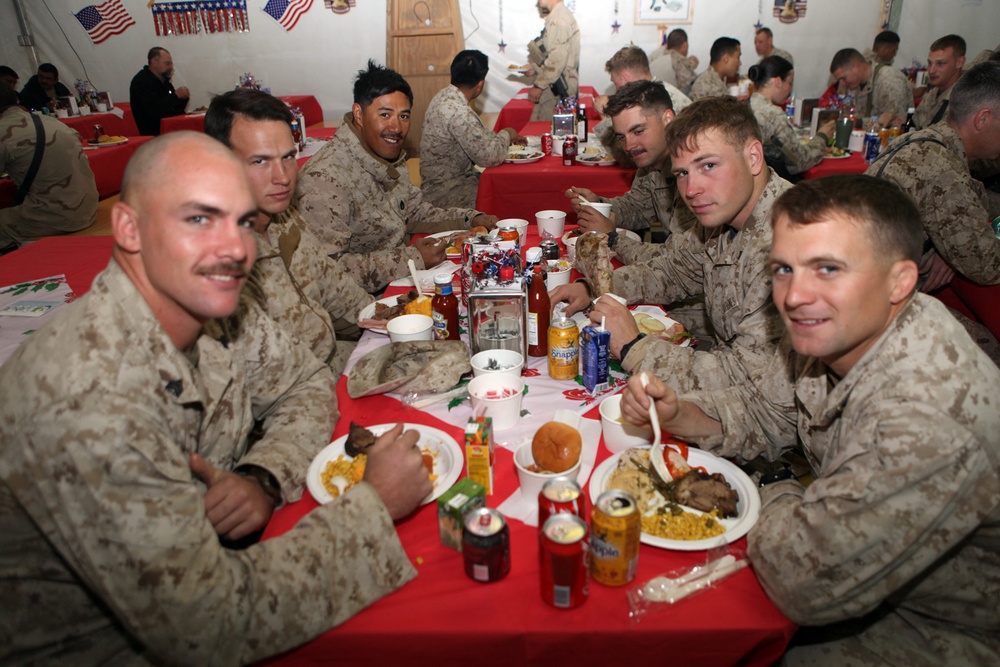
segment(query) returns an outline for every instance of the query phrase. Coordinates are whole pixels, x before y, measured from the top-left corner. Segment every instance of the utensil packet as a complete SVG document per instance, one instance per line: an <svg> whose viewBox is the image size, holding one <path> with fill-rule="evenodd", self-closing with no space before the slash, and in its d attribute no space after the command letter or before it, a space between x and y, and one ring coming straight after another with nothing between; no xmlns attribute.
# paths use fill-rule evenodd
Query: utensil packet
<svg viewBox="0 0 1000 667"><path fill-rule="evenodd" d="M629 608L629 621L634 624L640 622L642 618L648 614L670 608L675 603L713 587L719 582L750 564L744 550L726 545L709 550L705 564L680 568L654 577L644 583L635 584L626 591Z"/></svg>

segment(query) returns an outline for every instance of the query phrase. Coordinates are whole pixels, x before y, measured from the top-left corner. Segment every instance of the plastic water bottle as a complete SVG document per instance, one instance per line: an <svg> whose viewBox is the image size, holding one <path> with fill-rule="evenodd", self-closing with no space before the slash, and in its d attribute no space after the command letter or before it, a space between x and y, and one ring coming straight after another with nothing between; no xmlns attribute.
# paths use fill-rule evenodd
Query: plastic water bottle
<svg viewBox="0 0 1000 667"><path fill-rule="evenodd" d="M789 98L786 104L785 109L786 116L788 120L794 127L795 125L795 106L796 102L794 93L792 93Z"/></svg>
<svg viewBox="0 0 1000 667"><path fill-rule="evenodd" d="M872 116L866 127L866 132L864 142L864 154L866 163L870 164L878 157L881 146L881 141L879 135L880 126L877 116Z"/></svg>

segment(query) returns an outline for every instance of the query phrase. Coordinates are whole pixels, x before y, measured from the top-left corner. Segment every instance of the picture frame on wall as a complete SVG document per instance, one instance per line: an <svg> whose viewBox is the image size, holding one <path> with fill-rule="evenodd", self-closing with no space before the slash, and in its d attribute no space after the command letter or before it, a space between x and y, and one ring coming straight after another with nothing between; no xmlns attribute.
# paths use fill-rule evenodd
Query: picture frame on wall
<svg viewBox="0 0 1000 667"><path fill-rule="evenodd" d="M692 20L693 4L694 0L636 0L636 11L635 24L690 24Z"/></svg>

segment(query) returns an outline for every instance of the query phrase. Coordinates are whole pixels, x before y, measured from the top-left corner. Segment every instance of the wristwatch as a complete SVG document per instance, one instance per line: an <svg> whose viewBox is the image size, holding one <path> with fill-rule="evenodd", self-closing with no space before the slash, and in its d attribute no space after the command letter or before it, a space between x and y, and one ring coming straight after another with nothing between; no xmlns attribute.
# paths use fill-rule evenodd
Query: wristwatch
<svg viewBox="0 0 1000 667"><path fill-rule="evenodd" d="M794 479L795 475L790 468L782 468L782 469L765 474L761 476L759 483L759 488L784 480Z"/></svg>
<svg viewBox="0 0 1000 667"><path fill-rule="evenodd" d="M643 339L647 335L643 333L639 333L634 339L622 346L620 353L620 360L624 361L628 353L634 345Z"/></svg>
<svg viewBox="0 0 1000 667"><path fill-rule="evenodd" d="M237 467L234 471L238 475L252 479L258 483L265 494L273 500L275 506L281 505L282 497L280 487L276 479L270 472L263 468L255 465L248 464Z"/></svg>

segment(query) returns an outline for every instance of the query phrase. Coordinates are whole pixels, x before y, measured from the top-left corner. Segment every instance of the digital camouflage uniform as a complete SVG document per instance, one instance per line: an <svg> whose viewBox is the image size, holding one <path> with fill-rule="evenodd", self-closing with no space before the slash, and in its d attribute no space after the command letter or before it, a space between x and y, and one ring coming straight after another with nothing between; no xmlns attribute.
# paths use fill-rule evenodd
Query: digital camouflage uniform
<svg viewBox="0 0 1000 667"><path fill-rule="evenodd" d="M597 136L607 153L611 154L620 165L634 168L634 164L622 148L617 138L613 125L613 119L609 116L605 116L592 131ZM691 99L677 88L669 83L654 78L653 81L659 81L666 89L671 99L671 104L675 115L692 103Z"/></svg>
<svg viewBox="0 0 1000 667"><path fill-rule="evenodd" d="M471 209L436 207L425 201L421 190L410 182L405 152L392 164L365 149L350 115L346 114L344 123L333 139L311 158L301 170L297 190L297 205L301 218L320 241L325 252L340 260L345 269L369 292L382 291L389 282L409 275L407 260L412 259L419 268L425 268L418 249L407 246L410 234L469 228L471 219L479 213Z"/></svg>
<svg viewBox="0 0 1000 667"><path fill-rule="evenodd" d="M664 45L652 53L649 58L651 71L653 75L662 80L671 83L683 92L687 94L693 82L697 77L694 67L688 57L675 50L667 50Z"/></svg>
<svg viewBox="0 0 1000 667"><path fill-rule="evenodd" d="M705 98L714 97L728 96L728 89L725 82L719 74L710 66L694 80L689 93L689 97L694 101Z"/></svg>
<svg viewBox="0 0 1000 667"><path fill-rule="evenodd" d="M892 64L893 60L887 61L883 59L871 48L868 48L863 51L862 55L864 59L877 65L884 65L888 66Z"/></svg>
<svg viewBox="0 0 1000 667"><path fill-rule="evenodd" d="M0 248L46 236L75 231L91 226L95 222L99 196L88 158L84 155L79 134L61 121L47 116L38 116L42 122L46 145L37 174L22 204L0 210ZM31 114L16 106L10 106L0 114L0 173L8 172L16 186L20 186L28 172L34 155L37 135Z"/></svg>
<svg viewBox="0 0 1000 667"><path fill-rule="evenodd" d="M224 343L202 334L191 354L179 352L123 270L113 260L86 295L50 324L31 335L0 370L0 571L0 659L80 666L122 664L232 665L249 663L294 647L339 623L415 576L379 496L365 483L349 491L342 500L317 508L285 535L237 551L224 548L205 513L205 486L190 472L189 455L195 451L220 470L250 463L270 471L280 484L284 502L299 500L310 461L328 441L336 415L331 373L304 346L295 343L255 307L250 308L239 334ZM248 449L248 437L258 419L264 435Z"/></svg>
<svg viewBox="0 0 1000 667"><path fill-rule="evenodd" d="M1000 213L1000 207L980 182L970 176L965 150L957 132L948 123L939 123L928 128L907 134L900 141L910 142L897 153L885 152L867 169L866 174L883 178L898 185L913 198L921 215L925 237L925 251L929 244L957 271L977 283L988 285L1000 283L1000 241L994 236L990 221ZM920 137L937 140L916 142Z"/></svg>
<svg viewBox="0 0 1000 667"><path fill-rule="evenodd" d="M940 302L918 293L877 341L841 380L819 360L795 355L784 341L772 367L740 388L682 396L722 423L723 436L692 439L717 455L747 458L801 444L816 479L806 488L793 479L763 487L761 513L748 538L748 553L758 578L773 601L793 622L810 627L809 638L821 643L794 645L784 657L787 665L1000 665L1000 439L1000 372L973 343Z"/></svg>
<svg viewBox="0 0 1000 667"><path fill-rule="evenodd" d="M749 99L750 106L755 118L760 126L765 145L769 144L780 148L785 159L785 164L790 174L800 174L821 161L825 155L829 137L819 131L808 143L802 143L798 138L785 113L767 98L759 93L754 93Z"/></svg>
<svg viewBox="0 0 1000 667"><path fill-rule="evenodd" d="M772 50L769 56L776 56L780 57L784 59L794 66L794 60L791 54L787 51L776 47L772 47ZM763 61L763 58L759 59Z"/></svg>
<svg viewBox="0 0 1000 667"><path fill-rule="evenodd" d="M948 88L943 90L935 86L928 89L922 98L920 104L916 107L914 115L914 122L917 128L922 129L928 127L932 124L932 120L937 116L943 105L949 102L953 85ZM938 121L944 120L946 113L946 107L945 109Z"/></svg>
<svg viewBox="0 0 1000 667"><path fill-rule="evenodd" d="M534 107L530 120L551 120L555 105L558 99L550 87L562 77L567 87L567 95L577 97L579 88L580 47L580 31L573 15L564 3L558 3L544 19L544 27L540 36L528 44L529 63L537 70L532 84L542 89L540 100Z"/></svg>
<svg viewBox="0 0 1000 667"><path fill-rule="evenodd" d="M781 323L771 298L771 282L768 261L771 242L770 209L776 197L792 186L769 171L769 181L740 232L727 226L712 230L695 223L685 229L675 228L657 256L645 262L622 267L613 272L613 292L631 303L652 303L667 304L703 294L708 318L715 333L714 348L710 353L679 347L657 337L648 336L632 346L622 364L627 372L650 371L679 391L715 389L742 382L756 374L770 361L781 332Z"/></svg>
<svg viewBox="0 0 1000 667"><path fill-rule="evenodd" d="M258 253L254 271L261 274L260 285L264 290L266 312L289 333L294 335L309 348L318 359L329 365L335 376L340 375L355 344L337 339L337 333L356 338L360 333L357 327L358 312L372 301L372 297L345 271L340 262L327 256L315 235L309 230L293 208L274 218L265 235L257 235Z"/></svg>
<svg viewBox="0 0 1000 667"><path fill-rule="evenodd" d="M912 89L906 76L900 71L890 66L870 63L872 67L869 81L862 85L860 89L854 89L848 92L853 98L856 113L867 121L872 116L880 116L890 112L896 117L905 118L909 107L913 105Z"/></svg>
<svg viewBox="0 0 1000 667"><path fill-rule="evenodd" d="M437 93L429 104L425 115L420 146L420 164L421 186L425 199L438 206L470 208L475 206L480 174L475 167L490 167L502 164L506 157L512 138L518 136L515 129L507 128L497 133L485 128L461 90L452 84Z"/></svg>

